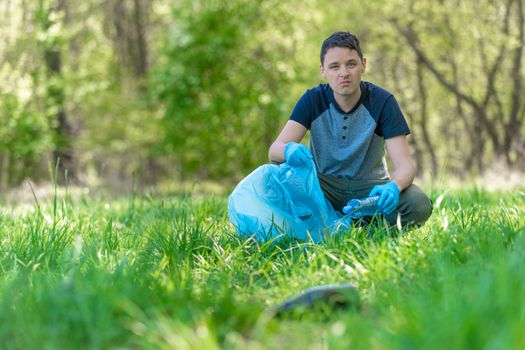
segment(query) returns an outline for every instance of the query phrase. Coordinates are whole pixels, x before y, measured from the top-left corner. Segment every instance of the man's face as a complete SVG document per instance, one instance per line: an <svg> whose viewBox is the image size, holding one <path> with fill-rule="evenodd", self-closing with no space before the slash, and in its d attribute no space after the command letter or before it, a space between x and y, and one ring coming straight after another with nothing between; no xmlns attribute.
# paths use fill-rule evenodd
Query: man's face
<svg viewBox="0 0 525 350"><path fill-rule="evenodd" d="M365 70L366 66L366 59L361 60L361 59L356 51L345 47L333 47L328 50L324 58L324 63L320 66L321 73L328 83L334 92L334 93L343 97L350 97L359 92L361 77Z"/></svg>

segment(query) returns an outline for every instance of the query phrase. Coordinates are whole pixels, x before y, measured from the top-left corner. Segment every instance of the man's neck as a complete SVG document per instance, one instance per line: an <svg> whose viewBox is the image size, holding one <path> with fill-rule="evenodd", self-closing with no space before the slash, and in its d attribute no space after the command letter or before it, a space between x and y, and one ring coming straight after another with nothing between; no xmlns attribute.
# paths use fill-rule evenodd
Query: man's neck
<svg viewBox="0 0 525 350"><path fill-rule="evenodd" d="M359 90L354 93L350 95L341 95L334 93L334 98L336 102L341 109L343 111L347 113L351 111L356 105L359 101L361 96L361 90L359 87Z"/></svg>

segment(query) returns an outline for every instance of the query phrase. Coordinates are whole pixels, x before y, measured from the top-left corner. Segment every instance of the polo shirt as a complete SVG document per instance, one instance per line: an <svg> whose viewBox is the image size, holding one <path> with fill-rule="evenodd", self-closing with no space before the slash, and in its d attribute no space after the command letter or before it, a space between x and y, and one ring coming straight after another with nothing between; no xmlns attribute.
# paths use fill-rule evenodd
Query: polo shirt
<svg viewBox="0 0 525 350"><path fill-rule="evenodd" d="M383 88L363 80L360 85L362 94L360 99L353 109L347 113L341 110L334 98L332 88L327 84L321 84L306 91L296 104L289 119L300 123L310 131L310 147L318 172L323 174L342 178L360 180L385 179L389 178L385 154L384 140L390 138L402 135L408 135L410 130L394 96Z"/></svg>

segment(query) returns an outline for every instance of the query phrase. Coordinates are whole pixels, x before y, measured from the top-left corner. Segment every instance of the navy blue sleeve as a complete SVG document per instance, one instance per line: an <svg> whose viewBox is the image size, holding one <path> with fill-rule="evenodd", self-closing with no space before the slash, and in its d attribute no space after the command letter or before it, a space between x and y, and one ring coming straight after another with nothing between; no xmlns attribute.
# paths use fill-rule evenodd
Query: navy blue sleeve
<svg viewBox="0 0 525 350"><path fill-rule="evenodd" d="M314 112L312 104L312 94L310 90L307 90L303 95L298 101L293 109L289 119L297 122L303 125L305 128L310 129L311 124L314 118Z"/></svg>
<svg viewBox="0 0 525 350"><path fill-rule="evenodd" d="M406 121L394 96L390 95L387 99L380 114L378 126L376 132L379 136L383 136L385 140L386 139L402 135L406 135L410 134L410 130Z"/></svg>

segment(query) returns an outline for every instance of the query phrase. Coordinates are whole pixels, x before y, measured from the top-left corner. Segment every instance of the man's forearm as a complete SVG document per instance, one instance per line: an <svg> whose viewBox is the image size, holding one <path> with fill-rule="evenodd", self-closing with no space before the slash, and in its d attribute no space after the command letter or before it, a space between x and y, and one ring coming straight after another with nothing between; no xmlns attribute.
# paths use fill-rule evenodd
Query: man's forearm
<svg viewBox="0 0 525 350"><path fill-rule="evenodd" d="M398 187L400 191L402 191L411 185L413 181L415 173L415 167L410 164L395 170L392 174L391 177L391 181L395 183Z"/></svg>
<svg viewBox="0 0 525 350"><path fill-rule="evenodd" d="M285 162L284 149L285 151L286 144L278 141L275 141L270 147L268 155L270 162L279 164Z"/></svg>

